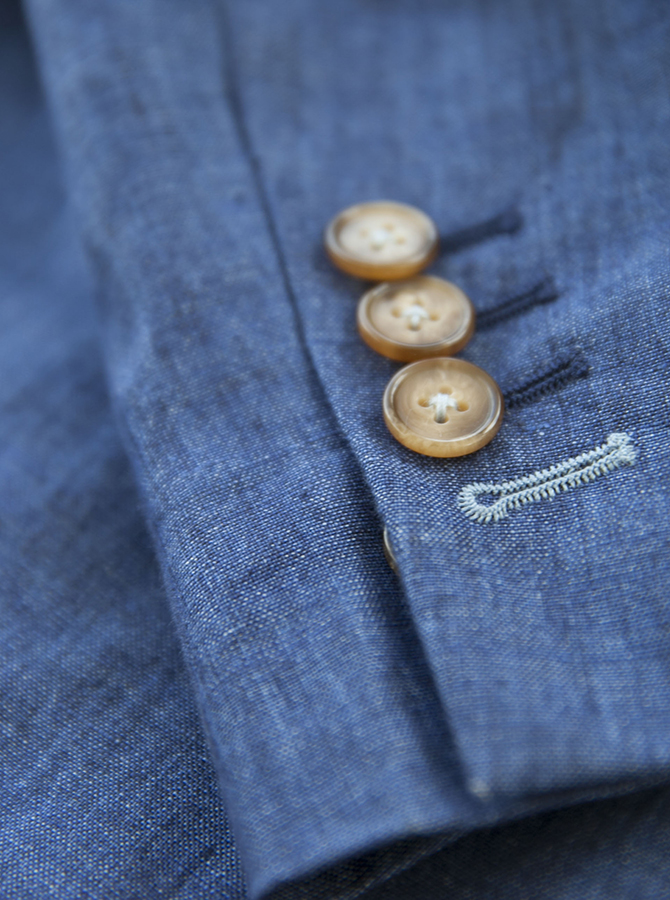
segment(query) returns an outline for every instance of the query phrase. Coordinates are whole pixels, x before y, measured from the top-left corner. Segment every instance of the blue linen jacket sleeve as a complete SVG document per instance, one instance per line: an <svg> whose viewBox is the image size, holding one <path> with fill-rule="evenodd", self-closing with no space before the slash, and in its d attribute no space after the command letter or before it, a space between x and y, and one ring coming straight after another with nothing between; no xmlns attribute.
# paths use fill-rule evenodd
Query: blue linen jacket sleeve
<svg viewBox="0 0 670 900"><path fill-rule="evenodd" d="M269 3L86 2L31 0L32 21L72 189L102 300L107 375L112 399L143 500L227 809L253 898L354 854L397 840L474 828L576 800L654 783L666 777L669 759L667 556L667 283L667 61L658 35L668 19L659 3L613 4L605 20L595 7L565 12L540 3L533 13L460 5L345 2L334 6L291 0L277 17ZM443 230L445 252L432 269L464 286L480 310L478 334L464 355L496 376L508 397L508 416L496 442L470 458L446 462L418 457L394 443L381 422L380 395L395 365L371 353L356 337L354 309L363 285L332 271L319 248L322 225L342 205L386 195L426 208ZM508 482L602 446L610 434L626 434L636 449L635 464L558 496L524 505L499 522L469 519L457 498L468 484ZM380 522L387 526L401 574L398 585L381 555Z"/></svg>

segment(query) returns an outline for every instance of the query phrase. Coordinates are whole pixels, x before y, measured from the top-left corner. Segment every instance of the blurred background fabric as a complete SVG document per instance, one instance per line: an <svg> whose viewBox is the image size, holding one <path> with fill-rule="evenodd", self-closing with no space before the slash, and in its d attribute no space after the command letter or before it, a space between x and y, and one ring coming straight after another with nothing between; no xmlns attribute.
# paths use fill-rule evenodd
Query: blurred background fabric
<svg viewBox="0 0 670 900"><path fill-rule="evenodd" d="M548 900L670 898L670 613L668 601L669 122L669 10L660 2L571 3L368 0L221 3L208 0L30 0L25 10L6 2L0 15L0 367L1 752L0 896L9 898L240 898ZM355 306L365 285L332 269L321 248L322 227L340 207L381 196L415 204L433 216L441 231L443 252L430 270L467 290L478 311L479 330L463 356L488 370L502 386L509 408L498 439L473 456L445 462L415 455L392 440L381 418L381 393L397 365L372 353L355 334ZM456 504L464 484L526 475L598 446L613 432L630 433L638 455L634 466L485 526L467 519ZM382 553L381 528L387 526L400 570L392 574Z"/></svg>

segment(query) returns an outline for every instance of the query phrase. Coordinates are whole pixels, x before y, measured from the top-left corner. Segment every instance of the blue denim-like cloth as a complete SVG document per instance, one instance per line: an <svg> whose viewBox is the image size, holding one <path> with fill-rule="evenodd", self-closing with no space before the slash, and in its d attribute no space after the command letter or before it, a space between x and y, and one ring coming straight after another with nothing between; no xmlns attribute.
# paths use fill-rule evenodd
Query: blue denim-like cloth
<svg viewBox="0 0 670 900"><path fill-rule="evenodd" d="M48 125L18 22L4 28L2 273L3 411L2 505L4 769L1 882L5 896L13 897L286 897L629 898L670 896L668 794L661 786L668 769L667 449L668 11L655 2L576 7L344 1L268 3L30 0L31 23L66 171L67 201L62 192ZM381 422L380 393L396 366L370 352L355 335L354 309L363 284L334 272L322 257L321 230L331 214L347 203L384 195L414 203L432 213L444 234L445 252L432 269L464 286L480 310L478 335L463 354L498 377L511 407L497 441L472 457L444 462L415 456L393 441ZM636 464L553 500L526 506L495 526L472 523L455 501L464 484L524 475L600 445L612 431L632 434L639 454ZM388 526L401 571L398 584L381 553L381 522ZM93 285L78 247L78 228L93 266Z"/></svg>

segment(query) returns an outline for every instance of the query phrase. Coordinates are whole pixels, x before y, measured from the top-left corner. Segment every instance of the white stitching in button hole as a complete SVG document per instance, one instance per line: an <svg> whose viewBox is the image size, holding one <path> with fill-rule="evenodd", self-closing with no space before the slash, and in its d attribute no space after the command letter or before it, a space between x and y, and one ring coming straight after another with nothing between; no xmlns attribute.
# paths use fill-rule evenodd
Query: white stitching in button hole
<svg viewBox="0 0 670 900"><path fill-rule="evenodd" d="M389 222L380 227L373 228L371 232L369 228L362 228L359 233L364 238L369 238L370 249L376 251L382 251L393 239L393 243L401 245L406 243L406 237L402 234L396 233L396 224Z"/></svg>
<svg viewBox="0 0 670 900"><path fill-rule="evenodd" d="M449 418L447 414L448 410L454 410L459 412L465 411L469 408L469 404L465 401L459 400L453 396L453 389L448 386L442 386L437 393L427 398L423 398L418 401L419 405L425 408L432 408L434 411L434 420L439 424L444 424L448 422Z"/></svg>
<svg viewBox="0 0 670 900"><path fill-rule="evenodd" d="M420 330L424 321L436 321L440 318L437 314L428 312L425 308L423 302L420 297L412 294L403 294L395 299L400 300L401 304L406 303L411 304L406 306L396 306L392 308L391 312L394 317L398 318L403 317L406 321L407 329L415 331Z"/></svg>

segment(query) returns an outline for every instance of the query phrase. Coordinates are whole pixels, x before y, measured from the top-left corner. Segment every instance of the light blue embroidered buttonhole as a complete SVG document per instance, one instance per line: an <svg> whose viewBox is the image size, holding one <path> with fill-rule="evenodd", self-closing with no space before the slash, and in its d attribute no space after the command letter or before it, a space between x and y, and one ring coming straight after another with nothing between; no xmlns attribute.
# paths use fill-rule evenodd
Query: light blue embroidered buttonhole
<svg viewBox="0 0 670 900"><path fill-rule="evenodd" d="M625 465L632 465L638 455L630 436L625 433L615 433L610 435L606 443L592 450L542 470L512 480L499 483L473 483L463 487L458 496L458 506L464 514L473 520L482 524L494 523L505 517L511 511L531 502L554 497L557 493L584 485ZM493 502L486 504L479 503L477 498L483 495L496 498Z"/></svg>

